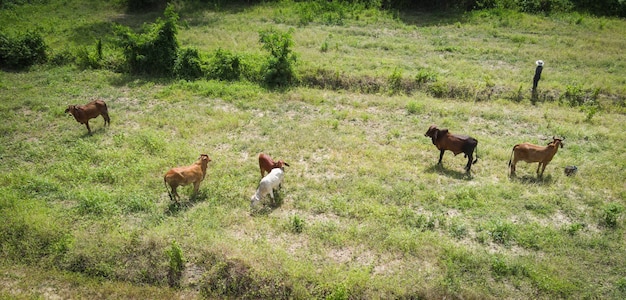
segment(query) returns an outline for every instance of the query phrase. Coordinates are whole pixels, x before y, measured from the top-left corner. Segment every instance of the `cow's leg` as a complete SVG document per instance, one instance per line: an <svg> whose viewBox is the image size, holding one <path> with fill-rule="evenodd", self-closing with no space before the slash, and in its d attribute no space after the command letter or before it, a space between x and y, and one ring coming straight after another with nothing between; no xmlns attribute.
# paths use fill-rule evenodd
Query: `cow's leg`
<svg viewBox="0 0 626 300"><path fill-rule="evenodd" d="M543 163L541 172L540 177L542 177L546 167L546 163Z"/></svg>
<svg viewBox="0 0 626 300"><path fill-rule="evenodd" d="M200 181L196 181L198 182L194 182L194 191L192 197L194 197L198 194L200 183Z"/></svg>
<svg viewBox="0 0 626 300"><path fill-rule="evenodd" d="M85 122L85 123L87 130L88 128L88 133L91 134L90 126L89 125L88 121Z"/></svg>
<svg viewBox="0 0 626 300"><path fill-rule="evenodd" d="M440 150L440 154L438 164L440 165L442 164L442 160L445 150Z"/></svg>
<svg viewBox="0 0 626 300"><path fill-rule="evenodd" d="M175 202L178 202L179 196L177 193L177 187L179 186L172 186L172 192L173 198Z"/></svg>
<svg viewBox="0 0 626 300"><path fill-rule="evenodd" d="M541 177L539 174L541 166L542 166L542 162L539 162L538 167L536 172L538 177Z"/></svg>
<svg viewBox="0 0 626 300"><path fill-rule="evenodd" d="M515 176L516 166L516 162L517 162L514 158L514 161L513 159L510 165L510 176Z"/></svg>
<svg viewBox="0 0 626 300"><path fill-rule="evenodd" d="M104 125L106 126L107 124L110 125L110 118L108 114L108 112L102 112L102 116L103 116L105 122Z"/></svg>
<svg viewBox="0 0 626 300"><path fill-rule="evenodd" d="M472 163L473 157L472 153L468 154L465 155L468 157L468 162L465 168L467 172L470 172Z"/></svg>
<svg viewBox="0 0 626 300"><path fill-rule="evenodd" d="M274 196L273 189L272 190L271 188L269 193L273 203L274 200Z"/></svg>

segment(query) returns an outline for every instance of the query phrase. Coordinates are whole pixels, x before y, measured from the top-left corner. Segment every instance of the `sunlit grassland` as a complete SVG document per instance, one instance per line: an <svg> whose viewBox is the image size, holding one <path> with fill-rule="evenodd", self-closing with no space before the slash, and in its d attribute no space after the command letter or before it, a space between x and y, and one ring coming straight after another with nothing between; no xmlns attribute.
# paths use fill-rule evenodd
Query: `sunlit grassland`
<svg viewBox="0 0 626 300"><path fill-rule="evenodd" d="M476 102L434 98L419 91L410 95L381 93L367 94L300 87L274 92L246 82L187 81L134 78L110 72L46 66L23 72L0 72L0 204L3 236L0 295L21 297L104 298L242 297L257 298L518 298L623 298L626 294L624 231L624 212L612 213L611 207L625 207L626 150L625 115L606 109L589 120L584 112L561 103L516 103L503 99ZM268 4L233 11L183 11L179 40L185 46L195 46L208 53L218 47L261 57L257 31L264 26L295 27L294 40L302 69L320 67L348 74L388 76L396 67L411 77L416 68L432 68L442 80L529 87L536 58L545 60L547 65L540 87L562 89L576 80L623 96L624 62L615 36L623 32L623 21L586 17L577 25L577 16L480 15L445 18L441 25L429 15L394 17L382 14L347 22L344 26L299 25L288 13ZM290 163L278 202L251 212L248 202L260 179L256 156L262 151ZM431 123L478 138L478 161L469 177L464 172L465 158L446 153L441 167L437 166L438 152L424 133ZM185 201L177 207L170 202L161 177L170 167L190 164L203 152L213 158L198 197L192 200L189 186L179 191ZM545 145L551 136L565 137L565 145L546 168L545 179L535 178L536 164L518 163L518 179L509 178L507 165L513 145L524 141ZM112 121L105 129L101 117L90 122L94 135L62 112L68 104L83 103L98 96L108 102ZM168 249L173 240L180 245L186 262L180 289L168 289ZM562 173L564 165L578 165L578 175L568 178ZM597 60L582 52L597 43ZM110 20L104 12L92 22ZM319 51L325 39L329 44L328 52Z"/></svg>

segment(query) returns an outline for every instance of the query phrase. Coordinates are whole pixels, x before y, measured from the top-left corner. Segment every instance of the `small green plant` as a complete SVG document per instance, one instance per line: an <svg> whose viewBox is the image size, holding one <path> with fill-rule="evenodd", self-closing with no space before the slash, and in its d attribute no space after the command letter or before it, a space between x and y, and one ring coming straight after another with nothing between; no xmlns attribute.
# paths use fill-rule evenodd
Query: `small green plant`
<svg viewBox="0 0 626 300"><path fill-rule="evenodd" d="M507 222L504 222L500 220L496 220L490 224L489 233L493 241L493 242L505 245L510 245L510 244L514 238L514 229L513 225Z"/></svg>
<svg viewBox="0 0 626 300"><path fill-rule="evenodd" d="M169 259L168 280L170 287L180 287L180 281L182 277L182 273L184 269L184 259L182 251L176 240L172 241L170 249L166 253Z"/></svg>
<svg viewBox="0 0 626 300"><path fill-rule="evenodd" d="M389 91L392 94L396 94L402 91L402 76L403 78L402 70L396 68L388 78L387 80Z"/></svg>
<svg viewBox="0 0 626 300"><path fill-rule="evenodd" d="M422 84L432 82L436 82L437 80L437 74L433 71L429 69L425 68L420 68L422 69L419 69L415 77L415 79L418 84Z"/></svg>
<svg viewBox="0 0 626 300"><path fill-rule="evenodd" d="M423 113L424 109L424 104L420 103L419 103L416 101L409 101L406 106L407 112L410 114L416 114Z"/></svg>
<svg viewBox="0 0 626 300"><path fill-rule="evenodd" d="M291 231L295 233L300 233L303 231L305 224L304 219L301 218L297 215L293 215L290 220L291 220Z"/></svg>
<svg viewBox="0 0 626 300"><path fill-rule="evenodd" d="M608 228L614 229L619 226L619 220L621 215L625 208L621 205L616 203L610 203L604 206L602 214L600 223L604 226Z"/></svg>
<svg viewBox="0 0 626 300"><path fill-rule="evenodd" d="M563 94L562 99L566 100L569 105L569 106L574 107L580 106L584 104L585 102L585 94L581 84L576 84L574 85L567 85L566 88L566 92Z"/></svg>
<svg viewBox="0 0 626 300"><path fill-rule="evenodd" d="M624 294L626 294L626 277L623 277L618 280L617 281L615 285L618 291Z"/></svg>
<svg viewBox="0 0 626 300"><path fill-rule="evenodd" d="M76 57L76 62L79 67L83 69L98 69L102 67L103 52L102 47L102 42L99 38L96 43L95 50L92 54L87 48L82 48L78 50Z"/></svg>
<svg viewBox="0 0 626 300"><path fill-rule="evenodd" d="M575 235L578 232L585 228L587 226L583 223L573 223L571 224L565 228L565 231L571 236Z"/></svg>
<svg viewBox="0 0 626 300"><path fill-rule="evenodd" d="M327 52L329 48L329 44L327 40L325 40L322 44L320 48L320 51L323 52Z"/></svg>

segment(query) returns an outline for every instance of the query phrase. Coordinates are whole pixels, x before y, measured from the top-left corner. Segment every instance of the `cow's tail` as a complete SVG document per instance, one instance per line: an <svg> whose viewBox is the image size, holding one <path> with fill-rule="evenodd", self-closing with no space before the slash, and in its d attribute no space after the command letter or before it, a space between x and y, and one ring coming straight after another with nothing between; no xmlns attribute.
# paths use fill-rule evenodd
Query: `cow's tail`
<svg viewBox="0 0 626 300"><path fill-rule="evenodd" d="M169 188L168 189L167 179L166 181L166 176L164 176L164 184L170 198L170 201L174 201L173 196Z"/></svg>
<svg viewBox="0 0 626 300"><path fill-rule="evenodd" d="M475 160L471 163L473 164L476 164L478 160L478 147L476 146L475 150L476 156Z"/></svg>
<svg viewBox="0 0 626 300"><path fill-rule="evenodd" d="M510 158L508 164L509 168L510 167L512 162L512 158L514 151L517 146L518 145L515 145L512 150L511 153Z"/></svg>

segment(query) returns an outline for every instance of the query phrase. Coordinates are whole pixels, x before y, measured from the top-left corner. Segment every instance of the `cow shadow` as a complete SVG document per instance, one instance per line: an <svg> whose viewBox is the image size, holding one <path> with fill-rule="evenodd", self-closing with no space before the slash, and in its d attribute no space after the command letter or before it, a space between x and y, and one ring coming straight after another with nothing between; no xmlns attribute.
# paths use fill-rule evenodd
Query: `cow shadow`
<svg viewBox="0 0 626 300"><path fill-rule="evenodd" d="M106 132L106 128L104 127L99 127L101 128L92 129L91 133L87 132L86 132L80 136L80 138L85 139L89 138L94 136L94 134L100 134Z"/></svg>
<svg viewBox="0 0 626 300"><path fill-rule="evenodd" d="M186 201L184 198L177 201L172 201L168 198L169 203L165 211L166 215L175 216L180 213L185 212L192 208L197 204L206 201L208 198L208 193L205 191L199 191L198 194L190 197Z"/></svg>
<svg viewBox="0 0 626 300"><path fill-rule="evenodd" d="M284 201L282 190L274 191L274 197L273 201L269 196L264 197L259 203L257 203L256 207L251 208L251 216L260 215L268 215L280 207L281 207Z"/></svg>
<svg viewBox="0 0 626 300"><path fill-rule="evenodd" d="M518 182L524 184L548 185L551 185L554 181L552 175L547 175L543 177L538 177L535 175L525 175L520 177L516 176L510 176L509 174L509 178L511 181Z"/></svg>
<svg viewBox="0 0 626 300"><path fill-rule="evenodd" d="M460 180L469 180L473 179L473 176L471 172L461 172L456 170L450 169L448 169L439 164L435 164L425 170L426 172L431 173L435 173L447 176L447 177L454 178Z"/></svg>

